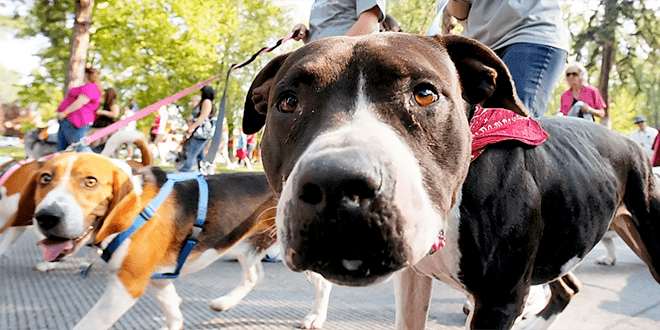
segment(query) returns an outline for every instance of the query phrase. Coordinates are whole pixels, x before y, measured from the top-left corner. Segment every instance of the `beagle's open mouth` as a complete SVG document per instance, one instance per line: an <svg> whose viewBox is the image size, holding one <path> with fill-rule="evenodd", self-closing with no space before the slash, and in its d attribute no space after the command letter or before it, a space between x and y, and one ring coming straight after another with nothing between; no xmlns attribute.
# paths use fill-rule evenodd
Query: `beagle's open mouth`
<svg viewBox="0 0 660 330"><path fill-rule="evenodd" d="M77 253L83 245L85 245L95 233L95 228L97 228L100 221L99 221L98 217L88 228L83 234L73 239L54 236L50 236L36 243L44 248L44 261L49 262L60 259L67 255Z"/></svg>

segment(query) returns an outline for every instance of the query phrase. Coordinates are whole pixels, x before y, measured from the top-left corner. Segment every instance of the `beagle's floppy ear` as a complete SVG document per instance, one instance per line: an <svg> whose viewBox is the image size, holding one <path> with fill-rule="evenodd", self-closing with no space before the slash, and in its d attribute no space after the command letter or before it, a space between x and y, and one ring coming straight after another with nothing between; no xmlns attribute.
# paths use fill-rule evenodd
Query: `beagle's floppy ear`
<svg viewBox="0 0 660 330"><path fill-rule="evenodd" d="M37 183L39 177L38 172L34 172L28 179L26 186L24 186L20 196L17 212L15 212L15 215L0 228L0 233L5 231L8 228L12 226L26 226L32 224L36 206L35 195Z"/></svg>
<svg viewBox="0 0 660 330"><path fill-rule="evenodd" d="M101 242L110 235L124 231L130 227L134 219L131 215L137 215L143 206L141 202L140 196L129 175L125 169L116 166L113 170L113 188L112 186L113 195L112 199L108 207L108 211L104 217L102 224L94 239L94 243L97 244Z"/></svg>
<svg viewBox="0 0 660 330"><path fill-rule="evenodd" d="M516 94L514 83L506 66L502 61L492 50L475 40L457 35L443 35L434 37L439 42L444 45L458 72L463 91L463 98L473 105L480 104L486 108L505 108L528 118L529 113Z"/></svg>
<svg viewBox="0 0 660 330"><path fill-rule="evenodd" d="M274 82L274 78L284 62L291 53L287 53L279 56L270 61L257 75L251 85L247 94L244 107L244 113L242 125L244 133L249 135L257 132L264 126L268 107L268 100L271 88Z"/></svg>

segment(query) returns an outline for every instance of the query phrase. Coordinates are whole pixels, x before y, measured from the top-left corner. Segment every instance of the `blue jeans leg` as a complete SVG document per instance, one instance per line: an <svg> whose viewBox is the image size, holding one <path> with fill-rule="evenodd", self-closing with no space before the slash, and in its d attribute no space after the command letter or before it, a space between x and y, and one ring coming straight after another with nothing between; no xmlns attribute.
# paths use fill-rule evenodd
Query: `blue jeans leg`
<svg viewBox="0 0 660 330"><path fill-rule="evenodd" d="M79 128L75 127L69 120L65 119L59 122L60 126L58 132L57 151L62 151L66 149L70 144L77 142L81 139L85 137L91 125L85 125ZM90 147L87 146L78 148L77 151L91 151Z"/></svg>
<svg viewBox="0 0 660 330"><path fill-rule="evenodd" d="M191 170L194 161L198 159L198 164L199 166L200 156L203 152L205 148L207 140L202 140L191 137L189 141L188 140L189 145L187 151L186 160L180 170L180 172L187 172Z"/></svg>
<svg viewBox="0 0 660 330"><path fill-rule="evenodd" d="M563 71L566 61L568 53L563 50L548 46L530 43L516 43L496 51L497 55L502 59L507 66L511 74L514 81L517 93L523 103L528 109L533 117L544 117L548 104L556 83Z"/></svg>

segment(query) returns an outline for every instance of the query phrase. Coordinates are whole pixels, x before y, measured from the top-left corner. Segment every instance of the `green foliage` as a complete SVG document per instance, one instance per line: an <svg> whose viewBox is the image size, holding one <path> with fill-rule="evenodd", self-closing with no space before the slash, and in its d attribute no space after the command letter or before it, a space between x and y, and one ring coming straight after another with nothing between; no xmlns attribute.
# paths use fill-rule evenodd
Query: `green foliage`
<svg viewBox="0 0 660 330"><path fill-rule="evenodd" d="M0 64L0 103L10 103L17 99L19 88L16 84L17 84L20 78L20 74L19 73L6 68Z"/></svg>
<svg viewBox="0 0 660 330"><path fill-rule="evenodd" d="M96 1L92 16L93 24L87 61L101 72L102 88L113 87L117 91L119 98L117 103L123 108L133 96L142 108L175 93L228 70L230 65L245 60L265 45L269 45L289 33L292 24L285 19L280 9L271 3L260 0L216 1L183 0L177 1L123 0ZM28 100L43 103L41 109L51 108L48 98L54 101L55 108L63 96L53 94L54 90L62 88L70 51L69 43L75 0L36 2L28 21L28 27L22 33L27 36L41 33L50 38L51 46L40 54L45 73L34 75L35 82L29 85L23 93ZM227 94L227 111L233 123L236 110L242 108L246 87L261 66L254 64L232 73ZM184 119L188 116L191 110L188 104L194 92L175 103ZM138 128L146 133L153 122L153 114L138 121ZM218 86L216 81L210 84L215 88L224 88L224 76ZM223 90L216 90L216 111Z"/></svg>
<svg viewBox="0 0 660 330"><path fill-rule="evenodd" d="M423 34L427 32L436 14L436 1L420 0L402 0L400 1L388 1L386 12L396 18L402 28L406 33L417 34Z"/></svg>

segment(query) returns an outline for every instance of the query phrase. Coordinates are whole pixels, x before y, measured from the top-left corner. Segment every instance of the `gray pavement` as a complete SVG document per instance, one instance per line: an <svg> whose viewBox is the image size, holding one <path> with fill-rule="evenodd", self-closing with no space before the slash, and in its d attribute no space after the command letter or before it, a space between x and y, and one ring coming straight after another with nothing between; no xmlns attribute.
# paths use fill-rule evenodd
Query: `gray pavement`
<svg viewBox="0 0 660 330"><path fill-rule="evenodd" d="M65 262L65 267L45 273L36 272L32 267L43 258L41 250L35 244L35 236L28 230L6 257L0 258L0 329L71 329L92 306L105 288L105 265L98 259L87 278L77 275L79 263L89 259L79 255ZM174 280L183 302L181 309L184 315L186 329L295 329L310 310L314 300L314 286L308 283L304 275L290 271L281 263L264 263L266 278L235 308L227 312L215 312L208 307L210 301L230 291L240 280L240 265L231 261L218 261L203 271ZM617 266L611 267L595 265L592 261L605 252L600 244L575 271L584 289L577 295L551 329L660 329L660 286L654 281L645 265L618 238L614 241L619 249ZM364 288L355 288L334 286L331 296L328 318L324 329L394 329L394 300L392 286L390 282ZM462 293L448 288L436 281L427 329L462 329L466 317L461 311L464 300ZM164 318L152 294L148 291L127 314L126 313L112 329L157 329L165 325Z"/></svg>

